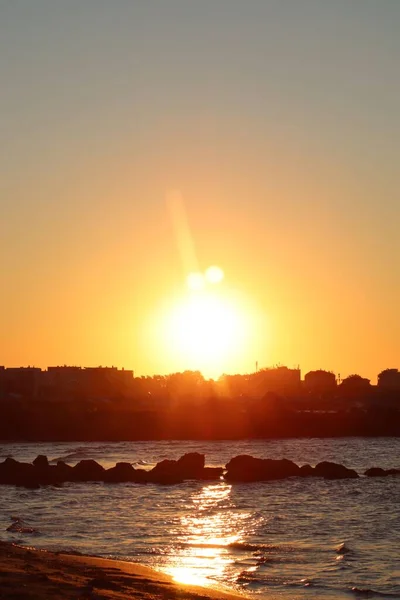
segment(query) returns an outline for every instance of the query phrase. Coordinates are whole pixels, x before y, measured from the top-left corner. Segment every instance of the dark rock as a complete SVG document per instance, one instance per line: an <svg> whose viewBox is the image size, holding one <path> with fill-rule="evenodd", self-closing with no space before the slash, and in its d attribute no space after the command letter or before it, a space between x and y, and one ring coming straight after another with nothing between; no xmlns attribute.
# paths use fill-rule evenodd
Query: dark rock
<svg viewBox="0 0 400 600"><path fill-rule="evenodd" d="M278 460L254 458L248 455L240 455L230 460L226 466L227 472L224 478L229 481L245 482L264 481L283 479L294 476L300 475L300 468L294 463L286 459Z"/></svg>
<svg viewBox="0 0 400 600"><path fill-rule="evenodd" d="M38 480L40 484L45 485L53 485L61 483L64 481L60 476L57 467L53 465L50 466L46 469L38 469L34 468L38 471L37 474Z"/></svg>
<svg viewBox="0 0 400 600"><path fill-rule="evenodd" d="M63 461L58 461L57 464L56 468L57 476L58 481L62 482L67 481L72 481L73 479L73 467L67 464Z"/></svg>
<svg viewBox="0 0 400 600"><path fill-rule="evenodd" d="M359 476L357 472L342 465L332 462L324 461L317 464L314 471L316 477L322 477L326 479L339 479L358 478Z"/></svg>
<svg viewBox="0 0 400 600"><path fill-rule="evenodd" d="M311 477L315 476L315 472L313 467L308 464L306 464L300 467L299 477Z"/></svg>
<svg viewBox="0 0 400 600"><path fill-rule="evenodd" d="M394 469L389 469L386 471L387 475L400 475L400 469L392 468Z"/></svg>
<svg viewBox="0 0 400 600"><path fill-rule="evenodd" d="M367 469L364 474L365 475L368 477L382 477L387 476L387 471L386 471L383 469L378 467L375 467Z"/></svg>
<svg viewBox="0 0 400 600"><path fill-rule="evenodd" d="M27 489L40 489L40 485L38 481L33 478L30 477L26 479L19 479L13 484L17 487L21 487Z"/></svg>
<svg viewBox="0 0 400 600"><path fill-rule="evenodd" d="M72 476L74 481L104 481L105 468L93 460L82 460L74 466L72 472Z"/></svg>
<svg viewBox="0 0 400 600"><path fill-rule="evenodd" d="M150 482L166 484L173 484L182 482L183 478L179 476L177 466L177 461L171 460L166 459L156 464L156 466L148 472L148 478Z"/></svg>
<svg viewBox="0 0 400 600"><path fill-rule="evenodd" d="M144 469L135 469L135 483L146 483L149 481L148 474L149 472Z"/></svg>
<svg viewBox="0 0 400 600"><path fill-rule="evenodd" d="M170 473L177 470L176 467L177 461L168 459L165 459L156 464L156 466L152 468L149 472L149 475L155 476L159 474Z"/></svg>
<svg viewBox="0 0 400 600"><path fill-rule="evenodd" d="M178 483L188 479L201 479L204 467L205 458L203 454L197 453L187 453L177 461L173 460L164 460L158 463L152 470L148 472L149 481L166 484Z"/></svg>
<svg viewBox="0 0 400 600"><path fill-rule="evenodd" d="M60 479L60 475L57 469L54 465L49 465L47 457L40 454L33 462L38 482L43 485L53 485L63 480Z"/></svg>
<svg viewBox="0 0 400 600"><path fill-rule="evenodd" d="M34 459L33 464L34 466L39 469L47 469L49 466L47 456L41 455L39 455Z"/></svg>
<svg viewBox="0 0 400 600"><path fill-rule="evenodd" d="M119 462L113 467L107 470L104 475L104 481L111 483L115 483L132 482L141 483L146 481L143 475L144 470L136 471L130 463L123 462Z"/></svg>
<svg viewBox="0 0 400 600"><path fill-rule="evenodd" d="M41 485L61 485L67 481L103 481L109 483L146 483L150 482L166 485L178 484L188 479L218 481L225 470L221 467L204 467L205 456L195 452L186 454L177 460L162 460L150 471L135 468L129 463L120 462L110 469L106 470L94 460L82 460L73 467L59 460L57 466L49 465L47 457L40 455L30 464L20 462L10 457L0 464L0 484L11 484L35 489ZM327 479L357 478L358 474L353 470L339 464L325 461L320 463L314 468L307 464L300 467L288 459L276 460L255 458L248 455L240 455L231 459L227 464L225 477L227 481L242 482L268 481L293 477L323 477ZM391 475L400 475L400 469L383 469L375 467L364 472L367 477L377 477Z"/></svg>
<svg viewBox="0 0 400 600"><path fill-rule="evenodd" d="M15 459L11 457L7 457L3 463L0 463L0 467L7 471L17 469L21 464L25 464L26 463L21 463Z"/></svg>
<svg viewBox="0 0 400 600"><path fill-rule="evenodd" d="M8 457L3 463L0 463L0 483L15 485L32 488L38 487L39 483L35 467L31 464L19 462L12 458Z"/></svg>
<svg viewBox="0 0 400 600"><path fill-rule="evenodd" d="M177 468L179 473L183 479L197 479L199 474L204 469L205 463L205 455L195 452L191 453L187 453L177 460Z"/></svg>

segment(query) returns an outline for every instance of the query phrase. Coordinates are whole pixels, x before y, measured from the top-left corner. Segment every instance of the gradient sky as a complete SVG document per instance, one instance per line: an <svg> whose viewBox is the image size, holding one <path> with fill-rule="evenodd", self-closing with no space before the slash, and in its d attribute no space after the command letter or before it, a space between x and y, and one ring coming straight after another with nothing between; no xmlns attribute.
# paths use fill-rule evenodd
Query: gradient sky
<svg viewBox="0 0 400 600"><path fill-rule="evenodd" d="M278 363L309 369L328 368L345 375L356 372L373 379L383 367L400 367L400 209L399 186L400 128L400 0L34 0L0 0L0 249L1 273L0 320L0 364L45 366L51 364L116 365L134 369L137 374L165 372L186 367L143 335L143 327L167 298L181 295L185 278L165 200L170 190L181 190L201 269L215 263L225 270L225 285L246 297L264 319L231 369L243 372Z"/></svg>

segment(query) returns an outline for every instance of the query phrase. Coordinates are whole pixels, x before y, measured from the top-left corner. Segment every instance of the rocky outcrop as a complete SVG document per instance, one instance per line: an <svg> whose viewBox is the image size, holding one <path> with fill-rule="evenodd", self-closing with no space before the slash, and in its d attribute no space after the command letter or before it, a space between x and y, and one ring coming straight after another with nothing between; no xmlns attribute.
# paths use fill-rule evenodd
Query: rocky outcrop
<svg viewBox="0 0 400 600"><path fill-rule="evenodd" d="M3 463L0 463L0 483L27 487L30 488L35 488L39 487L39 483L36 471L34 465L26 463L22 463L12 458L8 457Z"/></svg>
<svg viewBox="0 0 400 600"><path fill-rule="evenodd" d="M195 452L191 453L187 453L177 460L177 467L180 474L184 479L196 479L203 470L205 465L205 455Z"/></svg>
<svg viewBox="0 0 400 600"><path fill-rule="evenodd" d="M4 484L36 488L42 485L61 485L66 482L103 482L108 484L129 483L141 484L150 483L168 485L179 484L186 480L209 481L219 481L222 477L229 482L255 482L279 480L294 477L319 477L327 479L352 479L360 477L356 471L337 463L325 461L319 463L314 467L308 464L300 467L292 461L285 459L277 460L256 458L249 455L240 455L233 458L227 463L225 475L223 467L205 467L205 455L195 452L186 454L177 460L162 460L152 470L136 469L129 462L119 462L114 467L106 469L94 460L82 460L73 467L59 460L56 465L49 464L47 457L40 454L31 464L20 462L10 457L0 464L0 484ZM385 469L374 467L365 471L364 475L368 477L382 477L400 475L400 469Z"/></svg>
<svg viewBox="0 0 400 600"><path fill-rule="evenodd" d="M47 456L41 455L39 455L34 459L33 464L37 469L43 470L48 468L49 466L48 460Z"/></svg>
<svg viewBox="0 0 400 600"><path fill-rule="evenodd" d="M386 470L378 467L374 467L365 471L364 475L368 477L386 477L392 475L400 475L400 469L390 469Z"/></svg>
<svg viewBox="0 0 400 600"><path fill-rule="evenodd" d="M118 462L115 466L107 470L104 475L104 481L107 483L126 483L130 482L135 483L147 483L147 472L140 469L136 470L130 463L124 462Z"/></svg>
<svg viewBox="0 0 400 600"><path fill-rule="evenodd" d="M284 479L295 476L299 476L300 472L299 466L292 462L286 459L278 460L254 458L248 455L240 455L227 462L226 469L225 480L233 482L244 482L267 481L280 479Z"/></svg>
<svg viewBox="0 0 400 600"><path fill-rule="evenodd" d="M356 471L348 468L344 466L333 462L324 461L317 464L314 471L313 475L317 477L322 477L326 479L351 479L358 478L359 476Z"/></svg>
<svg viewBox="0 0 400 600"><path fill-rule="evenodd" d="M300 467L299 477L311 477L315 476L315 471L313 467L308 464L306 464Z"/></svg>
<svg viewBox="0 0 400 600"><path fill-rule="evenodd" d="M85 482L94 481L103 481L104 479L105 469L100 464L93 460L82 460L74 466L71 472L73 482L74 481L81 481Z"/></svg>
<svg viewBox="0 0 400 600"><path fill-rule="evenodd" d="M177 460L164 460L158 463L148 474L148 480L155 483L168 484L172 484L179 483L185 480L196 479L202 479L202 474L204 473L205 455L196 452L186 454Z"/></svg>
<svg viewBox="0 0 400 600"><path fill-rule="evenodd" d="M59 474L61 482L62 481L72 481L73 479L72 475L73 467L67 464L63 461L58 461L57 464L57 473Z"/></svg>
<svg viewBox="0 0 400 600"><path fill-rule="evenodd" d="M389 469L386 471L387 475L400 475L400 469L392 468L394 469Z"/></svg>
<svg viewBox="0 0 400 600"><path fill-rule="evenodd" d="M246 455L239 455L227 463L226 467L227 471L225 475L225 480L233 482L245 482L268 481L293 477L322 477L326 479L358 478L358 474L353 470L339 464L325 461L317 464L315 468L309 465L305 465L301 467L286 459L279 460L261 459Z"/></svg>

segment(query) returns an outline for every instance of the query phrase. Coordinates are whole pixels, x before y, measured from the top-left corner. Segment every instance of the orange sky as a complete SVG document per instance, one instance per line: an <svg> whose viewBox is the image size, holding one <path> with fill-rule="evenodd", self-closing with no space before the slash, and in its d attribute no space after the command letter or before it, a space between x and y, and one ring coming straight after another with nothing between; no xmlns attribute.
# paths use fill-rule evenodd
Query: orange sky
<svg viewBox="0 0 400 600"><path fill-rule="evenodd" d="M395 24L400 16L400 4L387 2L381 12L368 0L361 7L346 3L290 2L241 3L231 0L189 6L178 0L165 3L111 3L98 10L94 0L72 9L39 0L32 7L7 3L0 8L0 117L3 131L0 167L1 235L0 364L46 366L52 364L115 365L143 374L163 373L196 366L165 336L162 309L179 305L188 295L186 280L190 267L183 260L167 199L172 189L180 191L199 272L217 264L226 275L219 289L227 302L237 302L247 332L232 337L209 371L245 372L279 363L309 369L328 368L344 376L356 372L373 379L382 368L399 366L400 356L400 255L398 181L400 81L397 75L400 44ZM209 365L210 352L205 343L198 362Z"/></svg>

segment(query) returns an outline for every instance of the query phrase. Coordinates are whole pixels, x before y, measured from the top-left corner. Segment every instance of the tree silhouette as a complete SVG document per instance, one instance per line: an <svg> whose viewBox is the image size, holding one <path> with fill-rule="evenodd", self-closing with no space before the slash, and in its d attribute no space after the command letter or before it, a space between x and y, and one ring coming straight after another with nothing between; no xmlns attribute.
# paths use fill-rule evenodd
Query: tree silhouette
<svg viewBox="0 0 400 600"><path fill-rule="evenodd" d="M361 376L357 374L351 374L341 382L341 387L349 389L363 389L370 386L370 380Z"/></svg>
<svg viewBox="0 0 400 600"><path fill-rule="evenodd" d="M378 386L383 387L389 389L395 389L400 390L400 371L396 368L388 368L378 373Z"/></svg>

